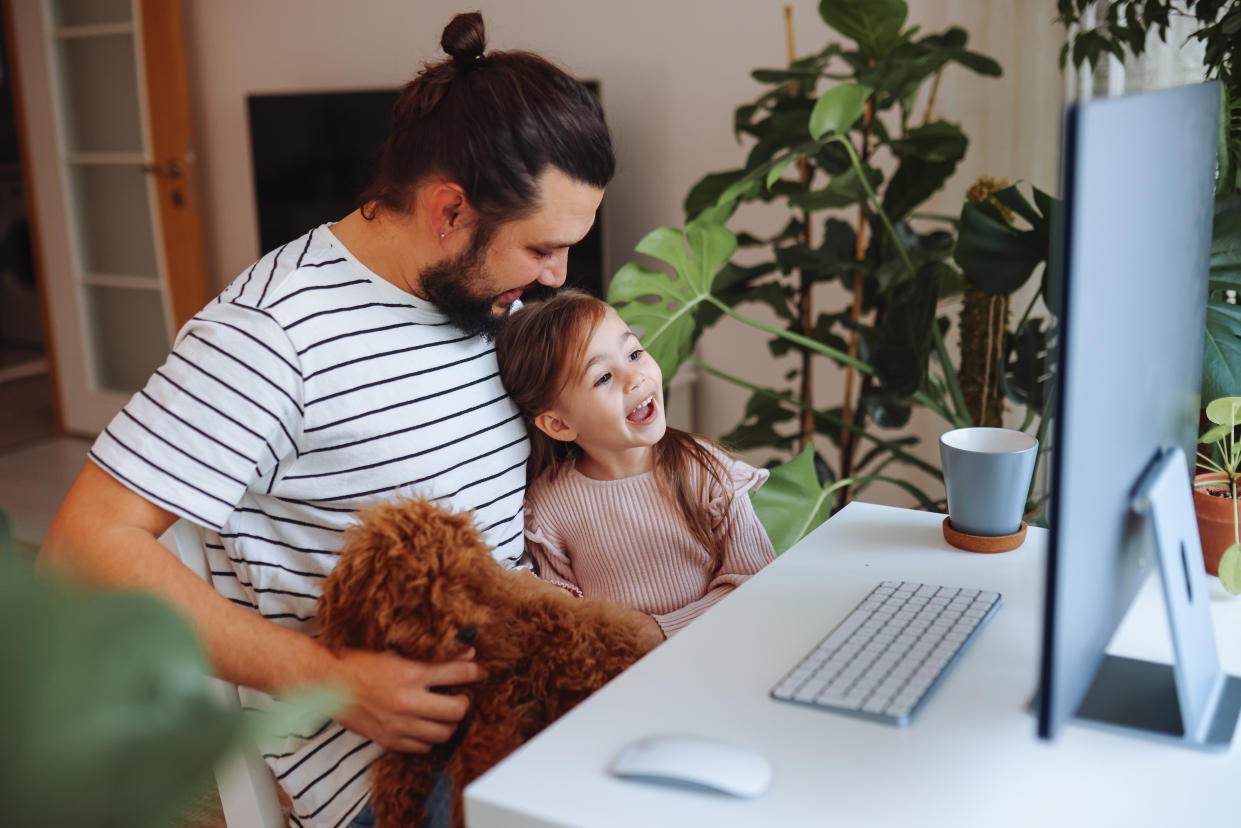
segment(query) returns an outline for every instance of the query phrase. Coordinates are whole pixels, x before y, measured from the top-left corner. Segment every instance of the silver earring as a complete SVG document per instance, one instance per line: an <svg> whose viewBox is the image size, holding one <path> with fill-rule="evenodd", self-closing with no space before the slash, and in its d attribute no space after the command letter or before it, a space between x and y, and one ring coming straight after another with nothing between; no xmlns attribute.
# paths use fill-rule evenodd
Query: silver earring
<svg viewBox="0 0 1241 828"><path fill-rule="evenodd" d="M444 240L445 236L445 233L441 232L440 235L440 239L443 240Z"/></svg>

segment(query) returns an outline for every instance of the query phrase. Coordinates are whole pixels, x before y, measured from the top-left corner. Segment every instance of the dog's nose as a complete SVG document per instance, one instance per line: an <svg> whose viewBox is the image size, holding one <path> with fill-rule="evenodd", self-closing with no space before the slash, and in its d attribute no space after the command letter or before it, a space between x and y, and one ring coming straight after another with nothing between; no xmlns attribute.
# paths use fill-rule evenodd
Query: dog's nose
<svg viewBox="0 0 1241 828"><path fill-rule="evenodd" d="M460 642L467 645L471 644L475 639L477 635L477 628L472 627L462 629L459 633L457 637Z"/></svg>

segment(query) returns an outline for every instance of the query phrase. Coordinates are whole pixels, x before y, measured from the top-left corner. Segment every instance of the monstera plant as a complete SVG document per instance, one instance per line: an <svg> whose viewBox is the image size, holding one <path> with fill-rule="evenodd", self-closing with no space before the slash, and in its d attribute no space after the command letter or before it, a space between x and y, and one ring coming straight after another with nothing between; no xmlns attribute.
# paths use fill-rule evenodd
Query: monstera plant
<svg viewBox="0 0 1241 828"><path fill-rule="evenodd" d="M753 143L741 167L704 176L686 197L686 226L658 228L636 246L663 268L631 261L613 276L608 297L670 377L692 354L703 330L726 319L769 333L772 356L795 355L784 381L752 381L696 359L703 370L751 392L739 425L722 439L734 449L772 448L783 458L796 454L754 498L760 515L782 549L824 519L845 496L882 479L906 490L922 505L934 509L936 502L900 472L886 471L895 462L940 478L940 470L908 451L918 438L912 434L887 435L908 425L914 406L929 408L950 427L972 424L943 338L949 321L937 317L939 299L960 290L961 279L950 259L955 239L953 219L919 214L918 208L943 185L964 155L968 141L957 125L934 114L934 85L950 63L990 77L1001 73L994 60L966 49L967 35L962 27L927 35L908 25L905 0L821 0L821 19L843 39L778 69L756 70L752 76L769 88L754 101L735 110L734 131ZM787 219L779 232L765 236L729 229L739 206L749 202L775 202L787 208ZM851 378L840 401L827 405L813 399L812 373L821 359L843 366ZM850 296L843 307L821 308L814 305L814 285L840 283ZM835 448L829 455L817 450L816 435ZM745 305L766 306L765 315L739 309Z"/></svg>

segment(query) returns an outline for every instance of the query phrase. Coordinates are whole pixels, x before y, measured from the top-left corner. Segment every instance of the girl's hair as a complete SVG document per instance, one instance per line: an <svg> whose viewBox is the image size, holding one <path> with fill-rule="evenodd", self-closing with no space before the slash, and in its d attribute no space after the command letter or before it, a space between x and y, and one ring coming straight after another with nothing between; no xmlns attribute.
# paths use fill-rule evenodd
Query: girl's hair
<svg viewBox="0 0 1241 828"><path fill-rule="evenodd" d="M498 224L528 215L538 207L537 177L551 164L576 181L602 189L612 177L615 165L610 135L597 97L579 82L538 55L523 51L485 51L485 31L481 13L457 14L444 29L440 44L450 58L425 66L402 90L394 106L388 135L374 182L358 199L365 218L374 218L376 206L407 213L413 187L431 175L442 175L462 186L481 219L476 235L488 236Z"/></svg>
<svg viewBox="0 0 1241 828"><path fill-rule="evenodd" d="M583 451L576 443L554 440L532 423L536 416L555 407L555 403L584 356L590 340L609 308L604 302L579 290L565 289L545 301L526 303L507 318L495 341L502 383L528 423L532 451L527 468L530 483L546 473L552 480L570 466ZM733 495L728 472L709 446L712 441L668 426L663 438L653 447L654 469L659 484L672 494L691 533L710 553L713 577L719 571L731 527L728 517ZM723 498L723 510L717 520L703 506L699 486L704 484ZM694 471L701 468L706 480Z"/></svg>

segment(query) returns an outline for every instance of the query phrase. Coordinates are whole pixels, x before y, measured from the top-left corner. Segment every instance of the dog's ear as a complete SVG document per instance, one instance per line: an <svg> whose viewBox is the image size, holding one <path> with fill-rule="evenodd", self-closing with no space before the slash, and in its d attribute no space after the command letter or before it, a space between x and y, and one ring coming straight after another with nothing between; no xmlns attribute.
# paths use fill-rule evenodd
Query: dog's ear
<svg viewBox="0 0 1241 828"><path fill-rule="evenodd" d="M360 513L360 522L347 530L337 565L325 581L319 605L320 641L331 648L352 647L378 651L387 648L387 632L409 608L425 601L429 585L434 580L435 563L411 548L409 526L402 504L385 504Z"/></svg>
<svg viewBox="0 0 1241 828"><path fill-rule="evenodd" d="M462 647L453 644L464 629L479 625L475 619L480 613L479 586L474 582L482 570L499 567L483 543L470 515L450 512L430 502L409 500L378 506L359 514L360 523L348 529L338 565L326 580L319 607L320 639L328 647L354 647L380 651L394 645L411 658L440 658L453 656Z"/></svg>

